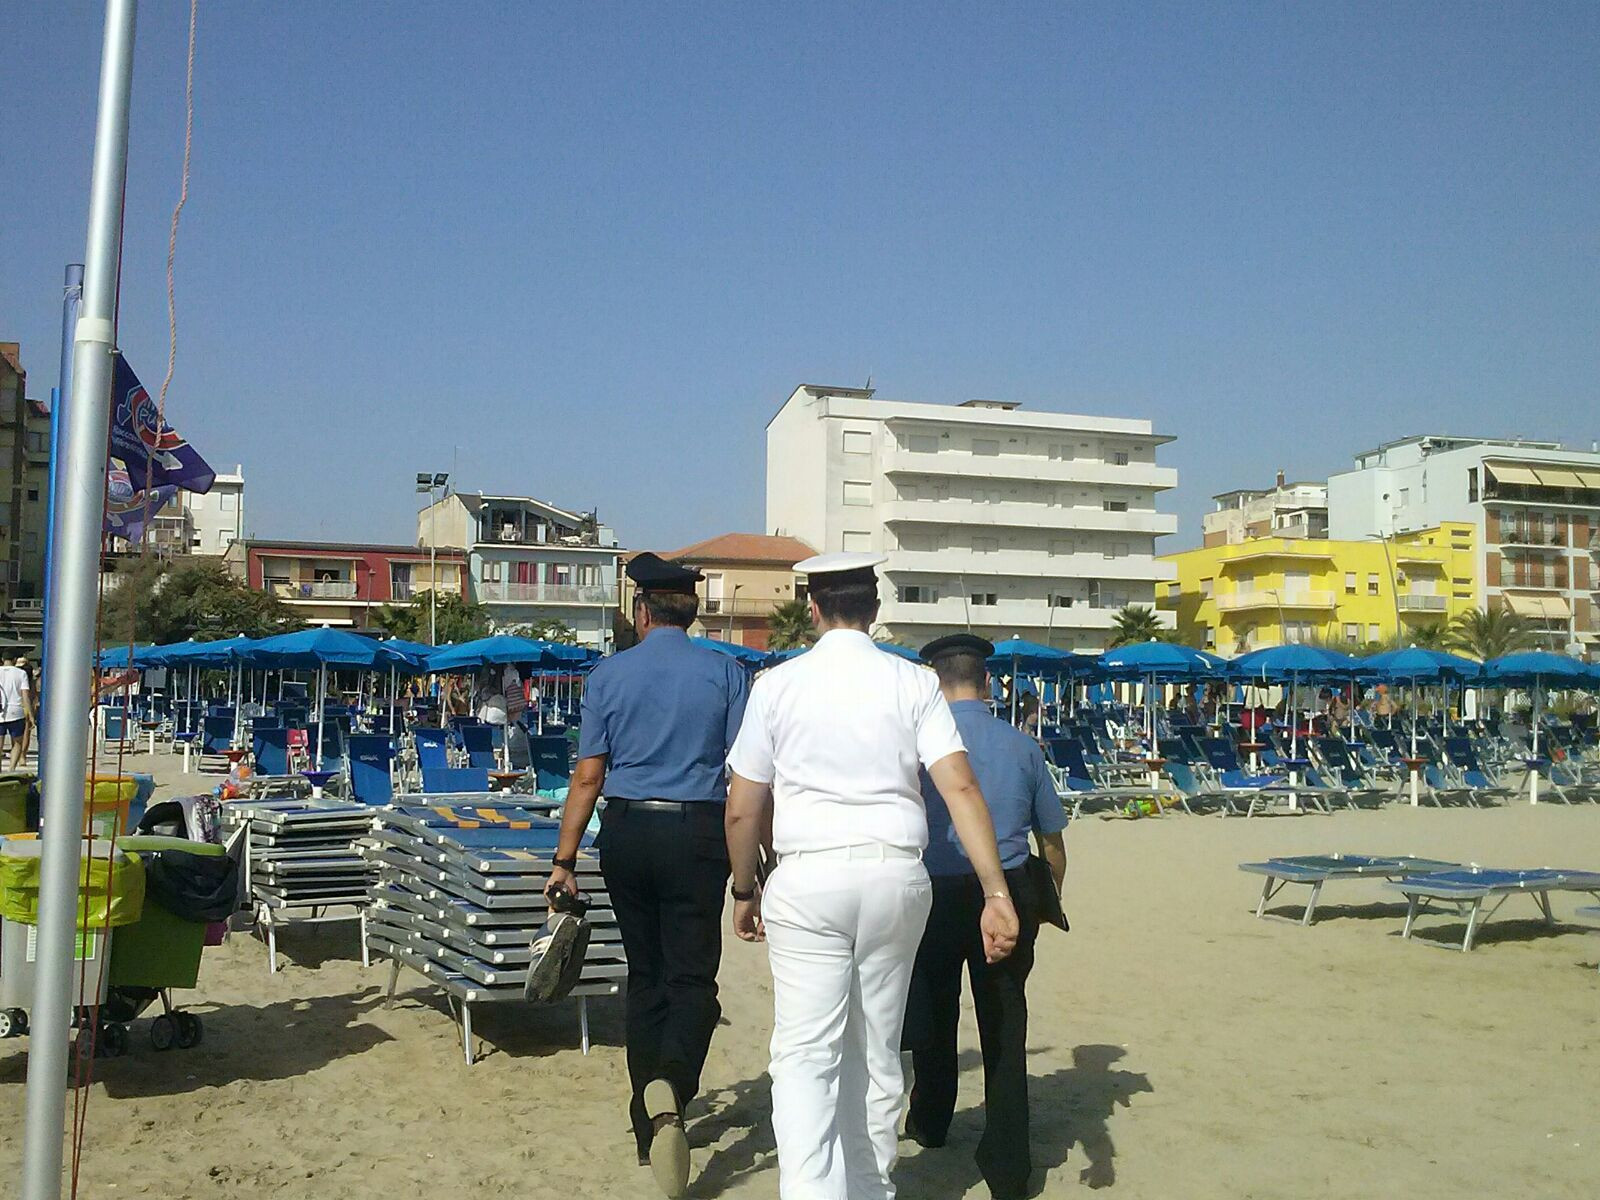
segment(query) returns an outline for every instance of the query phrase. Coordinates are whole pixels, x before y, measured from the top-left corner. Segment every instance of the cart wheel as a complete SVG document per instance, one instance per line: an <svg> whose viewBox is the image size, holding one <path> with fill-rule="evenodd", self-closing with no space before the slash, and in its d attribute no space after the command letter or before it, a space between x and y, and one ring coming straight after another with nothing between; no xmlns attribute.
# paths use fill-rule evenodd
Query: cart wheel
<svg viewBox="0 0 1600 1200"><path fill-rule="evenodd" d="M203 1039L203 1025L199 1016L188 1012L180 1011L173 1014L176 1024L177 1044L180 1049L188 1049L198 1045Z"/></svg>
<svg viewBox="0 0 1600 1200"><path fill-rule="evenodd" d="M129 1036L127 1026L120 1024L109 1024L101 1030L97 1044L107 1057L119 1057L127 1053L129 1046Z"/></svg>
<svg viewBox="0 0 1600 1200"><path fill-rule="evenodd" d="M178 1034L177 1024L171 1016L163 1014L156 1017L152 1020L149 1033L151 1044L156 1051L165 1051L171 1049L177 1040Z"/></svg>
<svg viewBox="0 0 1600 1200"><path fill-rule="evenodd" d="M7 1039L19 1036L21 1031L17 1028L16 1015L19 1011L14 1009L0 1010L0 1039Z"/></svg>

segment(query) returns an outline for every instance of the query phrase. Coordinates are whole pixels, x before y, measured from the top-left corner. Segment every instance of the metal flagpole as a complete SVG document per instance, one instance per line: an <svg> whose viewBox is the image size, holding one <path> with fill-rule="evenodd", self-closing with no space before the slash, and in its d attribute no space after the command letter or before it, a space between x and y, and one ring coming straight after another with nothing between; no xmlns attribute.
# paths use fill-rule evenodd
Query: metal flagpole
<svg viewBox="0 0 1600 1200"><path fill-rule="evenodd" d="M84 269L83 264L70 264L65 268L60 361L58 371L58 386L55 390L51 407L50 456L48 474L48 507L45 557L43 650L48 648L52 606L50 600L54 587L52 579L55 560L54 515L61 502L59 465L68 417L66 412L71 391L72 363L75 327L82 296ZM42 712L39 733L40 754L47 735ZM48 654L41 653L41 675L48 672Z"/></svg>
<svg viewBox="0 0 1600 1200"><path fill-rule="evenodd" d="M55 584L47 636L49 666L43 688L50 742L42 748L42 852L36 964L26 1088L21 1200L58 1200L61 1189L77 901L85 792L90 674L84 668L95 641L98 570L105 494L117 294L137 0L107 0L81 307L74 334L72 418L59 447L59 502L52 515Z"/></svg>

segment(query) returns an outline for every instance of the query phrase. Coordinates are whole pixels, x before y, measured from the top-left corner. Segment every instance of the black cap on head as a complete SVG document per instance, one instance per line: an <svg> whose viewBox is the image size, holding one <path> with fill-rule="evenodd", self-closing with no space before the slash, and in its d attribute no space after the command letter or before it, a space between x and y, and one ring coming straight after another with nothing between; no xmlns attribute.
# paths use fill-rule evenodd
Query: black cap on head
<svg viewBox="0 0 1600 1200"><path fill-rule="evenodd" d="M643 592L672 593L691 595L696 594L696 585L704 576L697 570L666 561L652 552L645 552L634 557L627 565L626 574Z"/></svg>
<svg viewBox="0 0 1600 1200"><path fill-rule="evenodd" d="M938 638L924 646L920 652L920 656L925 663L933 664L941 656L958 653L973 654L987 660L994 652L994 645L984 638L968 633L957 633Z"/></svg>

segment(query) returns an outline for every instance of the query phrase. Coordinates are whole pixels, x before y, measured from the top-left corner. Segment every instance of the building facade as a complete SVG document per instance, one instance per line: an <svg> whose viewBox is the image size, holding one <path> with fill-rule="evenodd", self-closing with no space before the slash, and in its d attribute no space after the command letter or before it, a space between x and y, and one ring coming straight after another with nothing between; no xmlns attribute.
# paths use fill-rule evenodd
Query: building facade
<svg viewBox="0 0 1600 1200"><path fill-rule="evenodd" d="M1279 472L1274 487L1269 489L1242 489L1214 495L1215 509L1202 517L1203 545L1209 547L1243 542L1253 538L1271 537L1296 538L1319 538L1328 536L1327 484L1311 482L1287 482L1283 473Z"/></svg>
<svg viewBox="0 0 1600 1200"><path fill-rule="evenodd" d="M1516 611L1533 625L1544 648L1580 652L1593 659L1597 652L1596 606L1600 593L1600 452L1571 450L1556 442L1419 436L1392 442L1358 455L1354 469L1329 477L1330 535L1339 538L1389 536L1453 521L1472 525L1477 543L1476 578L1484 606Z"/></svg>
<svg viewBox="0 0 1600 1200"><path fill-rule="evenodd" d="M496 632L524 632L557 620L575 632L578 643L607 652L613 644L613 625L618 609L618 565L621 553L611 529L599 523L594 513L570 512L533 498L454 493L423 509L418 516L418 545L449 547L467 554L471 599L487 607Z"/></svg>
<svg viewBox="0 0 1600 1200"><path fill-rule="evenodd" d="M1154 556L1155 537L1176 532L1176 517L1157 508L1161 493L1177 485L1176 470L1156 464L1157 448L1171 440L1143 420L1022 411L1012 402L971 401L957 406L877 400L873 390L802 385L794 391L767 427L766 502L768 532L801 539L821 552L856 550L884 553L879 635L912 645L965 628L999 640L1016 635L1064 649L1091 651L1105 647L1117 610L1127 604L1154 606L1156 584L1171 577L1172 567Z"/></svg>
<svg viewBox="0 0 1600 1200"><path fill-rule="evenodd" d="M210 492L201 495L180 489L154 518L149 536L152 545L160 552L169 556L186 554L222 556L232 543L245 537L243 467L239 464L232 473L218 472Z"/></svg>
<svg viewBox="0 0 1600 1200"><path fill-rule="evenodd" d="M781 604L806 597L806 584L793 571L794 564L816 553L809 545L795 538L730 532L663 554L663 558L702 570L705 579L698 587L701 614L690 630L691 634L763 650L769 649L773 611ZM631 614L634 585L623 575L622 613Z"/></svg>
<svg viewBox="0 0 1600 1200"><path fill-rule="evenodd" d="M237 539L229 547L223 557L231 572L253 589L272 593L308 624L369 630L374 609L389 604L406 604L435 587L439 594L463 594L467 584L467 557L461 550L438 550L431 565L429 551L415 546Z"/></svg>
<svg viewBox="0 0 1600 1200"><path fill-rule="evenodd" d="M1358 652L1412 639L1426 626L1442 626L1479 604L1475 570L1477 548L1474 526L1461 521L1385 539L1347 540L1269 537L1190 550L1165 556L1177 577L1163 586L1160 607L1173 615L1179 633L1185 642L1227 656L1274 645L1314 641Z"/></svg>
<svg viewBox="0 0 1600 1200"><path fill-rule="evenodd" d="M0 342L0 594L8 610L16 599L38 601L43 596L45 551L47 527L50 448L50 416L48 406L26 397L27 382L17 343Z"/></svg>

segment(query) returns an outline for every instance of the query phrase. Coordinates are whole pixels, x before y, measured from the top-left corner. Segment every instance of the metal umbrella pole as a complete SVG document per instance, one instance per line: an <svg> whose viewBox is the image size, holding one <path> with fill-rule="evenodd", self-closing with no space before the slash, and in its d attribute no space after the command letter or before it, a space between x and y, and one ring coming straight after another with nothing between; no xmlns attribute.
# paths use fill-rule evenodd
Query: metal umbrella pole
<svg viewBox="0 0 1600 1200"><path fill-rule="evenodd" d="M318 719L316 757L316 770L320 772L323 766L323 747L325 739L325 714L327 675L327 664L324 662L319 665L318 690Z"/></svg>
<svg viewBox="0 0 1600 1200"><path fill-rule="evenodd" d="M73 341L73 414L59 450L59 500L52 517L54 561L44 698L49 741L42 749L42 846L31 1037L28 1056L20 1197L24 1200L58 1200L61 1192L65 1112L84 802L91 676L81 668L94 646L100 549L106 482L118 277L122 238L121 204L126 176L129 108L137 0L107 0L90 196L82 303Z"/></svg>

